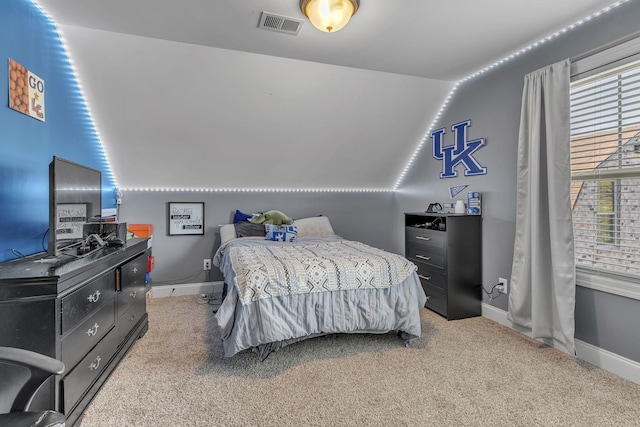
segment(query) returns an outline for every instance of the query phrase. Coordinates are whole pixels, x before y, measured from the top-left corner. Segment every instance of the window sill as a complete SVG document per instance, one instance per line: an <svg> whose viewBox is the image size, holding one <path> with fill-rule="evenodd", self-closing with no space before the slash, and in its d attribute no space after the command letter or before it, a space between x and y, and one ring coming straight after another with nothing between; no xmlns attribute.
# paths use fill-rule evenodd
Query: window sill
<svg viewBox="0 0 640 427"><path fill-rule="evenodd" d="M640 300L640 284L632 281L633 279L626 280L612 277L593 274L586 271L577 270L576 279L576 285L579 286L600 291L633 299Z"/></svg>

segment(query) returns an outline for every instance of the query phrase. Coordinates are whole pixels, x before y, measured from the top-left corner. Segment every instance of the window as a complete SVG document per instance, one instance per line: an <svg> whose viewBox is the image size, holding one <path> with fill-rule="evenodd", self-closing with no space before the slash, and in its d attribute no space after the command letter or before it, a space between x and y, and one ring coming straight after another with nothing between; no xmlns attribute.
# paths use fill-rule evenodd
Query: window
<svg viewBox="0 0 640 427"><path fill-rule="evenodd" d="M572 199L576 264L578 269L591 274L610 275L640 278L640 62L636 61L584 78L573 80L571 88L571 143Z"/></svg>

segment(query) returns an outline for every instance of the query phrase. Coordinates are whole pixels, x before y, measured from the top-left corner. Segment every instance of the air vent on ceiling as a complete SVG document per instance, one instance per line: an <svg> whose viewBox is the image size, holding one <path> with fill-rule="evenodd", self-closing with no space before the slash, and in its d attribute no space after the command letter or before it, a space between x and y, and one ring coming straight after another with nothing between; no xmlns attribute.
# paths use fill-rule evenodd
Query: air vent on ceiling
<svg viewBox="0 0 640 427"><path fill-rule="evenodd" d="M297 19L262 11L260 22L258 27L263 29L295 35L297 35L304 21Z"/></svg>

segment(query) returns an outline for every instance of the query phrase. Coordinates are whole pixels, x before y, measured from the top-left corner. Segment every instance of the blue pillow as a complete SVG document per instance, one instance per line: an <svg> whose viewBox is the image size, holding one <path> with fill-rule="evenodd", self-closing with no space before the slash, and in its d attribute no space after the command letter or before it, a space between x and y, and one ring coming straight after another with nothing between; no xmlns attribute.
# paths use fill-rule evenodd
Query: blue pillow
<svg viewBox="0 0 640 427"><path fill-rule="evenodd" d="M297 234L297 227L292 225L283 225L265 224L266 234L265 240L291 242L296 238Z"/></svg>
<svg viewBox="0 0 640 427"><path fill-rule="evenodd" d="M236 210L233 223L237 223L247 221L254 215L252 215L246 214L238 210Z"/></svg>

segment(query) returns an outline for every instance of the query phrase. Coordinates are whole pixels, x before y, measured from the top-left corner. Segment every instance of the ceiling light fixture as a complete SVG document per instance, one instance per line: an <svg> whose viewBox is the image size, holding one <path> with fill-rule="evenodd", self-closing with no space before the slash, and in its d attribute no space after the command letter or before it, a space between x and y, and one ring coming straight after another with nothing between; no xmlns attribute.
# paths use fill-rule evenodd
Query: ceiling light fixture
<svg viewBox="0 0 640 427"><path fill-rule="evenodd" d="M304 14L317 29L326 32L337 32L345 26L358 9L359 5L359 0L300 0L300 8Z"/></svg>

